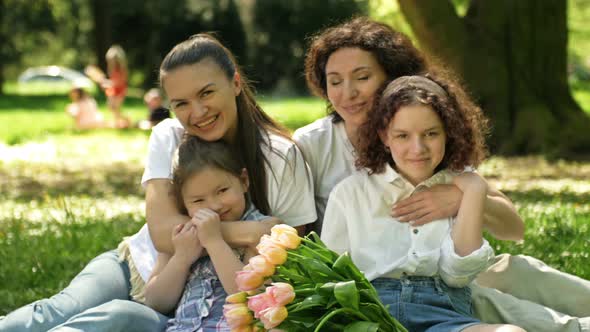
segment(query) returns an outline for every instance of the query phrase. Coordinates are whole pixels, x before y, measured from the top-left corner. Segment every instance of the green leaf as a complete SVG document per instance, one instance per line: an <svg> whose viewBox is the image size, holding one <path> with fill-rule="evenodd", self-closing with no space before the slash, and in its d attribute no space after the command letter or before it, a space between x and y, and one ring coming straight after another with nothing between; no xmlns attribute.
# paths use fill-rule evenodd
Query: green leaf
<svg viewBox="0 0 590 332"><path fill-rule="evenodd" d="M338 282L334 287L334 296L343 307L352 309L357 310L359 309L359 294L354 280L350 280L352 281Z"/></svg>
<svg viewBox="0 0 590 332"><path fill-rule="evenodd" d="M314 307L319 307L317 306L325 307L328 302L323 296L316 294L315 294L305 298L304 300L299 303L290 311L295 312L296 312Z"/></svg>
<svg viewBox="0 0 590 332"><path fill-rule="evenodd" d="M293 281L295 282L304 283L308 281L305 277L300 274L295 270L289 269L283 266L277 266L276 269L276 275L280 278Z"/></svg>
<svg viewBox="0 0 590 332"><path fill-rule="evenodd" d="M316 292L326 298L330 298L333 297L334 289L336 283L332 282L326 282L328 283L321 284L317 284L316 287Z"/></svg>
<svg viewBox="0 0 590 332"><path fill-rule="evenodd" d="M379 329L379 324L373 322L359 321L358 321L353 323L349 324L344 328L344 332L377 332Z"/></svg>
<svg viewBox="0 0 590 332"><path fill-rule="evenodd" d="M340 275L332 270L332 269L322 262L312 258L307 258L303 260L302 264L305 268L307 272L314 282L318 283L329 282L335 280L343 280L344 278Z"/></svg>
<svg viewBox="0 0 590 332"><path fill-rule="evenodd" d="M342 275L348 278L353 279L359 281L365 281L366 279L363 274L356 266L351 259L348 253L346 252L338 257L332 266L333 270Z"/></svg>

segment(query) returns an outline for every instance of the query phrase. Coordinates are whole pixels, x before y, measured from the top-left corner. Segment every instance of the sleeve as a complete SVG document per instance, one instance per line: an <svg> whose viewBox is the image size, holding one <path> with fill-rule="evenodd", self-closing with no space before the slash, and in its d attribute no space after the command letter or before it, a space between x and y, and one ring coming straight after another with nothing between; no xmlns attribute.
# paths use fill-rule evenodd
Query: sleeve
<svg viewBox="0 0 590 332"><path fill-rule="evenodd" d="M145 187L147 181L154 179L172 179L172 162L174 154L179 144L179 138L177 134L174 130L169 121L164 121L153 128L149 139L147 157L145 163L145 167L141 182L143 187Z"/></svg>
<svg viewBox="0 0 590 332"><path fill-rule="evenodd" d="M350 252L350 242L347 225L348 223L345 205L342 196L347 197L339 185L332 192L329 197L323 221L321 232L321 240L325 243L327 247L339 254L346 252Z"/></svg>
<svg viewBox="0 0 590 332"><path fill-rule="evenodd" d="M269 203L272 215L280 219L287 224L294 227L303 225L314 222L316 218L312 178L308 167L303 158L302 154L294 143L287 150L286 156L282 157L272 152L270 157L271 167L267 171L267 179L269 188L268 193Z"/></svg>
<svg viewBox="0 0 590 332"><path fill-rule="evenodd" d="M449 232L443 241L441 249L441 258L439 262L439 269L441 277L448 286L455 287L464 287L470 282L482 271L490 265L494 258L494 252L487 240L483 239L482 246L470 254L462 257L456 254L453 241Z"/></svg>

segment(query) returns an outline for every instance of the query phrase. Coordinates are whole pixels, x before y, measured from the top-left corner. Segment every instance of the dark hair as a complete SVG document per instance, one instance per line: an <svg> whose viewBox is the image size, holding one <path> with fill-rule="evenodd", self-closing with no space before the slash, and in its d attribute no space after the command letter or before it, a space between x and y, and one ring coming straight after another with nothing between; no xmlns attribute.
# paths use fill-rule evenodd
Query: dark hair
<svg viewBox="0 0 590 332"><path fill-rule="evenodd" d="M245 163L238 157L238 153L228 144L222 141L207 142L195 136L185 135L181 143L178 148L177 157L174 161L172 184L173 191L176 197L177 206L181 212L186 214L187 210L182 197L182 189L187 180L195 174L207 168L212 168L221 170L240 178L242 171L245 167Z"/></svg>
<svg viewBox="0 0 590 332"><path fill-rule="evenodd" d="M86 90L80 87L74 87L76 88L72 88L71 91L77 94L78 99L83 99L88 97L89 95L86 91Z"/></svg>
<svg viewBox="0 0 590 332"><path fill-rule="evenodd" d="M241 71L232 53L210 34L200 33L176 45L165 57L160 67L160 79L161 85L167 73L181 67L198 63L206 58L214 61L223 71L228 79L232 80L236 71L241 77L241 92L236 98L238 118L238 132L236 141L241 145L238 154L244 161L252 184L249 190L253 203L265 214L270 214L270 208L267 197L267 185L265 164L271 165L262 150L264 146L282 158L286 158L282 154L271 146L268 135L272 133L290 140L288 131L267 115L256 102L253 91L246 77Z"/></svg>
<svg viewBox="0 0 590 332"><path fill-rule="evenodd" d="M305 74L308 88L316 95L326 100L328 112L334 116L335 121L343 120L334 110L328 99L327 92L326 71L326 65L332 53L342 48L358 48L373 54L379 64L383 69L389 79L394 79L400 76L418 74L426 71L427 62L424 56L415 48L410 40L403 34L394 30L386 24L377 22L365 17L358 17L339 25L325 29L311 39L311 43L305 58Z"/></svg>
<svg viewBox="0 0 590 332"><path fill-rule="evenodd" d="M408 81L408 77L401 77L387 84L375 100L373 108L369 114L366 123L359 128L359 153L356 163L357 168L367 167L370 173L379 173L384 171L386 164L395 166L390 150L383 144L378 133L386 131L396 113L401 107L418 104L427 105L437 114L443 124L446 136L445 155L435 171L448 168L454 171L462 171L468 166L478 166L486 155L485 137L489 131L488 120L457 83L448 78L435 77L432 73L420 76L414 76L409 78L420 78L428 80L434 84L414 84Z"/></svg>

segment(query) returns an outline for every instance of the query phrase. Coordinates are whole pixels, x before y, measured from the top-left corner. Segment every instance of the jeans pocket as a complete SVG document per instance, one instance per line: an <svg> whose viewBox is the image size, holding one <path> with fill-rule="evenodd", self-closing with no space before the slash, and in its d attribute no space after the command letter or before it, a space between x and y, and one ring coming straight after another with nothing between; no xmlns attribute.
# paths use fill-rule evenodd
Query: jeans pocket
<svg viewBox="0 0 590 332"><path fill-rule="evenodd" d="M458 288L450 287L444 284L443 288L448 297L453 308L457 312L466 316L473 317L472 310L471 290L467 287Z"/></svg>

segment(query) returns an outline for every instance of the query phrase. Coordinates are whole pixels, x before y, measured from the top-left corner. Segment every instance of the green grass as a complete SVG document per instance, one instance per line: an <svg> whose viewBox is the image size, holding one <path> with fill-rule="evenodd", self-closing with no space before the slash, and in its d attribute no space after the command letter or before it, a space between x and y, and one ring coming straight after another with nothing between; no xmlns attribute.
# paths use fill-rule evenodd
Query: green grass
<svg viewBox="0 0 590 332"><path fill-rule="evenodd" d="M144 222L144 194L139 184L149 133L135 129L119 130L109 129L82 132L73 129L71 120L63 110L68 101L65 95L32 94L27 96L11 94L0 98L0 121L4 125L0 135L0 272L0 315L39 298L48 297L65 287L84 265L99 253L115 248L122 238L137 231ZM513 199L527 226L525 241L521 244L490 240L497 252L523 253L542 259L554 267L590 279L590 269L587 265L590 239L590 163L557 161L549 162L541 157L491 158L480 169L481 173ZM308 97L285 99L260 98L263 108L272 116L293 130L325 114L325 104L318 99ZM143 119L146 112L140 98L127 98L123 111L135 121ZM588 86L578 82L574 87L576 97L586 110L590 110ZM104 113L104 99L98 98Z"/></svg>

